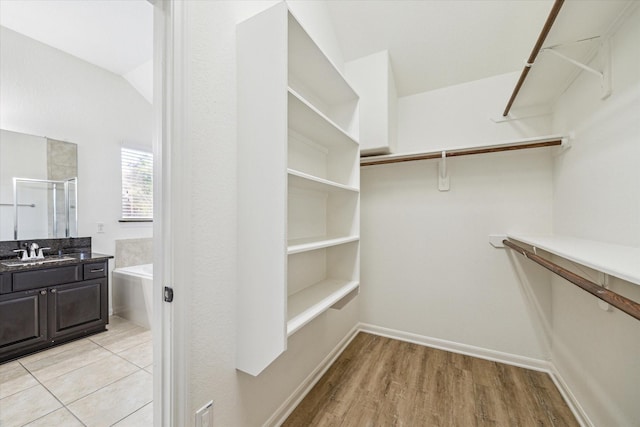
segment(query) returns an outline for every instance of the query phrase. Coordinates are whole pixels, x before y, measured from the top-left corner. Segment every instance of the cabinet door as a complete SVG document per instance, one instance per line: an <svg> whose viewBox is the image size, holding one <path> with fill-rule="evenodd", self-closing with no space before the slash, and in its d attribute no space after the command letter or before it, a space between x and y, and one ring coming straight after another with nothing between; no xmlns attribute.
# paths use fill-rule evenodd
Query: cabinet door
<svg viewBox="0 0 640 427"><path fill-rule="evenodd" d="M53 339L106 325L108 318L108 294L107 279L95 279L76 283L57 286L49 289L48 303L49 337Z"/></svg>
<svg viewBox="0 0 640 427"><path fill-rule="evenodd" d="M0 296L0 361L2 356L19 349L47 341L47 318L46 314L47 306L47 289L37 289Z"/></svg>

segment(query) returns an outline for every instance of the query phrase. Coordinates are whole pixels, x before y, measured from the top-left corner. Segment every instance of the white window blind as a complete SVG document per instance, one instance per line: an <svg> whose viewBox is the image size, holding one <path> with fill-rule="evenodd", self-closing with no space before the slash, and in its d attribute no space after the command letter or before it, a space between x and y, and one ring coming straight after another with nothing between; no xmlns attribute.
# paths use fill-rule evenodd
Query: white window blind
<svg viewBox="0 0 640 427"><path fill-rule="evenodd" d="M153 211L153 157L152 153L122 147L121 152L122 186L122 219L127 220L147 220L152 219Z"/></svg>

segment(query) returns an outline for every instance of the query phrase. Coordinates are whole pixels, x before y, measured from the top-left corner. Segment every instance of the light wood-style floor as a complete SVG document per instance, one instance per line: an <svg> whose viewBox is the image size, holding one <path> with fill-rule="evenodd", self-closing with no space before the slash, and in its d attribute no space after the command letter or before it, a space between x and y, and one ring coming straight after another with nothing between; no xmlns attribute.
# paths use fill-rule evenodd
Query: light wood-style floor
<svg viewBox="0 0 640 427"><path fill-rule="evenodd" d="M283 424L288 427L327 426L404 426L411 427L434 426L578 426L576 420L549 376L543 373L360 332L326 373Z"/></svg>

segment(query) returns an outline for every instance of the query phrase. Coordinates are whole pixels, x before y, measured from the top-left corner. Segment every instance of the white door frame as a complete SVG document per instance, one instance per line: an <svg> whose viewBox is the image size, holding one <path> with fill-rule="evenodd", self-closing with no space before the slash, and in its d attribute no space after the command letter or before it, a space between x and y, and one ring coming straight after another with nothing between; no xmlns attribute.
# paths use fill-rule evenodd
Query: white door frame
<svg viewBox="0 0 640 427"><path fill-rule="evenodd" d="M187 311L189 266L180 249L188 240L184 234L190 209L188 194L184 189L188 184L182 177L182 171L188 170L184 163L188 158L187 148L179 141L184 141L186 134L186 124L184 109L186 105L186 18L185 6L182 1L162 0L149 0L154 6L154 139L153 143L154 161L154 262L154 299L153 340L154 426L164 427L190 425L188 390L187 386L188 370L187 358L189 341ZM170 303L164 301L164 286L171 286L174 291L174 300Z"/></svg>

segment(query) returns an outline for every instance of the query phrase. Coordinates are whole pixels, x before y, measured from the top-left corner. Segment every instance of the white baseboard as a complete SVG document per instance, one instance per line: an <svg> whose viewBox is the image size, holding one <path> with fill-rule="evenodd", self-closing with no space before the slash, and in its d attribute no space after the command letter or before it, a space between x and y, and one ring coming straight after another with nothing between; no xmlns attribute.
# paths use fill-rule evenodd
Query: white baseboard
<svg viewBox="0 0 640 427"><path fill-rule="evenodd" d="M263 427L273 427L280 426L304 398L326 372L358 333L360 324L356 324L337 345L305 379L290 396L263 425Z"/></svg>
<svg viewBox="0 0 640 427"><path fill-rule="evenodd" d="M592 423L564 380L551 361L517 355L420 335L363 323L359 323L351 330L296 389L292 394L264 424L263 427L275 427L281 425L340 355L358 333L364 332L425 346L524 368L548 373L557 387L565 401L582 427L594 427Z"/></svg>
<svg viewBox="0 0 640 427"><path fill-rule="evenodd" d="M553 381L567 404L576 418L581 427L594 427L594 425L570 389L568 385L560 374L555 366L551 363L551 370L549 373Z"/></svg>
<svg viewBox="0 0 640 427"><path fill-rule="evenodd" d="M546 360L537 359L483 348L425 336L368 324L359 324L361 331L398 340L426 346L465 355L525 368L550 373L550 362Z"/></svg>

